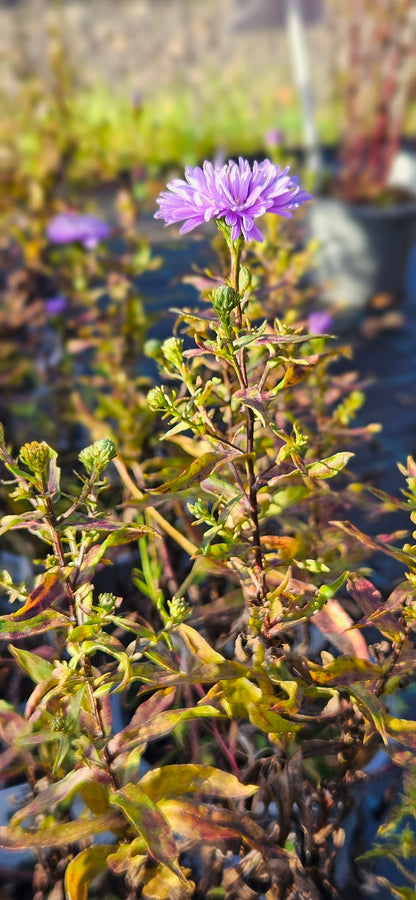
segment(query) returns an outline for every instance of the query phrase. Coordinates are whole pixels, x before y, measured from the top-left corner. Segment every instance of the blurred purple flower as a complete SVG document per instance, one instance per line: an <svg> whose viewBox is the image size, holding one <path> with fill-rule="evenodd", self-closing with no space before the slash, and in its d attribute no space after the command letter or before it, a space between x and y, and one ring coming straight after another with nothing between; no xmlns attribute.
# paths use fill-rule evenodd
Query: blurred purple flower
<svg viewBox="0 0 416 900"><path fill-rule="evenodd" d="M68 305L68 300L64 297L58 295L52 298L44 300L44 305L45 309L49 315L54 316L58 316L62 314Z"/></svg>
<svg viewBox="0 0 416 900"><path fill-rule="evenodd" d="M283 143L284 139L284 132L280 129L275 128L267 131L265 135L265 142L266 146L271 148L275 148L279 146Z"/></svg>
<svg viewBox="0 0 416 900"><path fill-rule="evenodd" d="M105 222L89 214L83 214L71 211L58 214L51 219L46 229L46 233L49 240L55 244L62 244L74 242L80 242L88 249L93 249L101 240L105 240L110 236L111 230L109 225Z"/></svg>
<svg viewBox="0 0 416 900"><path fill-rule="evenodd" d="M308 327L311 334L317 335L321 335L330 333L333 323L333 316L328 312L324 310L318 310L311 313L308 318Z"/></svg>
<svg viewBox="0 0 416 900"><path fill-rule="evenodd" d="M240 157L238 163L232 160L221 166L205 161L202 168L185 167L185 179L175 179L167 185L168 190L161 193L157 199L160 208L154 217L163 219L167 225L185 221L179 232L186 233L201 224L213 219L224 220L226 225L231 226L231 240L236 241L241 234L248 241L254 240L262 241L263 237L253 220L269 211L290 218L293 210L312 196L300 189L297 178L288 175L289 167L282 169L267 159L259 163L255 161L252 168L248 162Z"/></svg>

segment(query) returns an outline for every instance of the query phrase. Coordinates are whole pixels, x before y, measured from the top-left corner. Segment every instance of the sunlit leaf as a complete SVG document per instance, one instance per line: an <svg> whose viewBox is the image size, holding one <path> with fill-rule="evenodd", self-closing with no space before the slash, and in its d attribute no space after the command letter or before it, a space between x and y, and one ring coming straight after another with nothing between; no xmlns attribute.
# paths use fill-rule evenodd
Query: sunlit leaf
<svg viewBox="0 0 416 900"><path fill-rule="evenodd" d="M327 665L322 666L309 662L309 668L310 674L314 682L318 684L350 685L356 682L369 682L377 680L383 673L383 669L367 660L362 658L350 657L343 655L335 659Z"/></svg>
<svg viewBox="0 0 416 900"><path fill-rule="evenodd" d="M88 896L88 887L91 881L106 869L106 863L108 855L114 851L114 845L99 844L89 847L77 854L68 864L65 871L65 893L67 900L87 900Z"/></svg>
<svg viewBox="0 0 416 900"><path fill-rule="evenodd" d="M151 798L155 802L188 793L201 793L216 797L223 797L237 799L246 798L253 795L258 788L254 785L243 785L234 775L211 766L207 766L188 764L179 764L160 767L149 771L140 779L140 786Z"/></svg>
<svg viewBox="0 0 416 900"><path fill-rule="evenodd" d="M16 621L13 615L0 617L0 637L5 640L21 639L45 632L55 628L69 628L70 624L70 619L58 612L48 609L34 617Z"/></svg>
<svg viewBox="0 0 416 900"><path fill-rule="evenodd" d="M20 666L29 676L35 683L40 683L46 680L51 676L54 669L54 664L35 653L9 645L8 649L15 658Z"/></svg>
<svg viewBox="0 0 416 900"><path fill-rule="evenodd" d="M109 777L104 770L97 767L83 767L69 773L58 781L45 788L32 800L25 806L17 811L13 816L11 823L13 827L22 823L26 818L30 818L44 812L54 808L65 800L70 800L81 788L85 783L94 782L104 785L108 785L110 781ZM55 734L55 739L59 736Z"/></svg>
<svg viewBox="0 0 416 900"><path fill-rule="evenodd" d="M178 851L171 827L159 808L152 802L150 798L138 785L129 784L110 796L110 803L121 809L127 819L137 830L146 842L148 851L152 858L168 867L186 884L186 880L182 873L178 861Z"/></svg>
<svg viewBox="0 0 416 900"><path fill-rule="evenodd" d="M195 886L193 882L185 882L177 874L160 863L156 870L148 874L141 888L141 895L144 900L184 900L194 895Z"/></svg>
<svg viewBox="0 0 416 900"><path fill-rule="evenodd" d="M347 465L349 461L354 455L353 453L344 451L335 454L332 456L314 463L306 465L307 472L310 477L320 479L325 479L330 478L337 474Z"/></svg>
<svg viewBox="0 0 416 900"><path fill-rule="evenodd" d="M175 633L180 635L180 636L190 651L197 659L200 664L221 663L225 661L223 656L213 649L211 645L193 628L186 623L182 623L175 629Z"/></svg>
<svg viewBox="0 0 416 900"><path fill-rule="evenodd" d="M121 823L120 815L113 811L93 818L64 823L59 823L45 829L39 828L35 831L27 831L9 826L0 826L0 846L12 850L26 850L56 847L74 843L108 830L119 830Z"/></svg>
<svg viewBox="0 0 416 900"><path fill-rule="evenodd" d="M153 494L159 494L178 491L185 490L192 486L195 482L198 483L213 471L218 464L223 461L227 454L213 451L201 454L190 466L174 479L168 481L156 488L149 490Z"/></svg>
<svg viewBox="0 0 416 900"><path fill-rule="evenodd" d="M67 596L66 590L62 580L61 572L54 570L49 570L43 577L42 581L30 594L21 608L7 617L3 617L2 622L6 618L11 621L20 622L36 616L46 610L54 603L58 603Z"/></svg>

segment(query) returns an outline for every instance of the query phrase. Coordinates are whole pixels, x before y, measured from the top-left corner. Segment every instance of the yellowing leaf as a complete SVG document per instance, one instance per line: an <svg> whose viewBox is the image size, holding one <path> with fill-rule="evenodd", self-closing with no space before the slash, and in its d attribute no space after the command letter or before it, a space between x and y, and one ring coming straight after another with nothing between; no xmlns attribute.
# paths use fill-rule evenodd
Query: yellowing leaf
<svg viewBox="0 0 416 900"><path fill-rule="evenodd" d="M211 766L207 766L187 764L165 766L151 770L144 775L139 782L140 786L151 798L154 802L171 797L176 797L188 793L202 793L214 797L222 797L240 799L252 796L257 790L256 785L243 785L234 775Z"/></svg>
<svg viewBox="0 0 416 900"><path fill-rule="evenodd" d="M52 827L26 832L22 829L5 826L0 826L0 847L18 851L23 850L58 847L67 844L71 844L105 831L119 829L122 820L117 812L109 812L90 819L81 819L77 821L57 824Z"/></svg>
<svg viewBox="0 0 416 900"><path fill-rule="evenodd" d="M195 884L187 881L184 883L183 879L163 865L159 865L156 870L151 873L141 888L141 896L146 900L186 900L186 898L194 896Z"/></svg>
<svg viewBox="0 0 416 900"><path fill-rule="evenodd" d="M55 628L69 628L70 624L69 618L60 613L47 609L32 618L26 618L22 621L15 618L15 614L0 617L0 637L4 640L10 640L24 638L33 636Z"/></svg>
<svg viewBox="0 0 416 900"><path fill-rule="evenodd" d="M37 794L26 806L18 810L14 815L11 821L13 827L21 823L27 818L31 818L54 808L64 800L68 800L78 792L83 784L90 782L94 782L102 784L108 784L110 780L105 771L96 767L83 767L70 772L63 778L59 781L50 785Z"/></svg>
<svg viewBox="0 0 416 900"><path fill-rule="evenodd" d="M182 873L178 861L178 851L173 833L168 822L158 807L153 803L148 795L138 785L128 784L111 796L111 803L121 809L127 819L135 828L146 843L148 851L154 860L164 865L171 870L186 884L186 880Z"/></svg>
<svg viewBox="0 0 416 900"><path fill-rule="evenodd" d="M213 649L209 643L193 628L185 623L183 623L175 629L175 633L180 635L188 648L197 659L200 664L221 663L225 661L224 657Z"/></svg>
<svg viewBox="0 0 416 900"><path fill-rule="evenodd" d="M107 856L114 851L114 845L101 844L90 847L82 851L68 863L65 873L65 893L67 900L87 900L88 896L88 886L93 879L106 869Z"/></svg>

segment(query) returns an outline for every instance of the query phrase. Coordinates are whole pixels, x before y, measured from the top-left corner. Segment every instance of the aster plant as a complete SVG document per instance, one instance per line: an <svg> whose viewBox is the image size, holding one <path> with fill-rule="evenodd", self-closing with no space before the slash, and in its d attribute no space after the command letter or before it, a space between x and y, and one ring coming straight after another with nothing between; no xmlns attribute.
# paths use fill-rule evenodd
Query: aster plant
<svg viewBox="0 0 416 900"><path fill-rule="evenodd" d="M151 459L118 453L111 436L100 438L77 455L77 488L62 489L57 453L43 441L26 444L13 457L0 430L0 459L9 482L12 511L0 522L0 535L24 531L44 550L33 585L16 584L7 572L0 573L0 586L15 608L0 617L0 639L10 641L8 667L36 683L24 708L14 700L0 703L2 779L28 776L31 793L0 832L0 847L39 853L32 891L38 897L50 888L71 900L86 900L98 891L149 900L223 897L348 900L358 883L355 872L346 888L336 865L339 849L350 840L345 822L355 785L361 786L379 747L400 766L416 746L416 723L395 717L390 698L414 673L416 564L414 545L395 546L399 532L370 539L339 516L350 453L333 451L351 411L334 390L325 398L326 369L334 354L324 333L331 321L272 316L262 319L247 243L256 248L261 233L254 221L266 212L288 216L309 197L294 177L266 161L251 166L243 160L216 167L208 163L172 183L159 199L158 216L187 230L213 218L231 256L227 278L206 277L203 311L180 310L174 334L162 343L150 342L164 380L147 395L147 406L160 422ZM384 549L407 568L406 580L385 601L355 564L357 544L365 552ZM132 541L136 546L132 598L111 593L111 565ZM402 504L415 517L416 464L410 459L402 470L409 486ZM107 490L115 491L114 466L124 483L123 503L111 503ZM220 595L203 602L203 589L212 577L221 581ZM370 648L361 627L377 627L384 639ZM343 606L343 590L355 601L357 628ZM379 491L380 500L391 508L395 499ZM105 575L105 590L100 592L96 577ZM341 472L341 487L328 486ZM30 635L31 651L19 646ZM131 425L119 418L120 432ZM113 372L126 365L120 356Z"/></svg>
<svg viewBox="0 0 416 900"><path fill-rule="evenodd" d="M221 324L216 350L217 359L220 354L225 364L231 366L246 417L246 442L244 448L238 447L245 459L247 482L245 493L246 508L249 512L253 529L252 537L257 604L266 600L264 560L261 547L258 503L254 462L254 434L256 418L265 424L263 414L258 405L263 405L258 389L250 385L243 334L245 329L253 330L247 316L243 323L243 315L246 310L250 284L250 272L240 263L244 242L262 241L264 237L254 221L268 212L288 218L304 202L313 198L299 187L298 177L289 175L289 167L282 169L267 159L251 164L240 157L238 163L232 160L221 166L205 161L202 167L188 168L184 171L186 180L176 179L167 185L168 190L161 193L158 199L159 208L154 217L164 219L167 225L184 221L179 232L183 234L213 219L226 240L230 255L230 276L224 284L215 288L210 295L213 308ZM180 370L179 358L180 346L169 346L166 356L169 365ZM200 413L209 429L209 433L219 445L225 445L222 434L214 434L208 417L200 408ZM155 407L164 408L164 401L156 391L151 393L151 402Z"/></svg>

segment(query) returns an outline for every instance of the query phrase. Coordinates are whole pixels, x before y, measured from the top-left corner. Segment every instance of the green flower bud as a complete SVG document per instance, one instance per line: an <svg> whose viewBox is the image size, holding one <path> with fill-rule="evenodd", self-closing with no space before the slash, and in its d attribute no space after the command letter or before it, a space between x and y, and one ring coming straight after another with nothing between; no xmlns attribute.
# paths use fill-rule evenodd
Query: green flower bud
<svg viewBox="0 0 416 900"><path fill-rule="evenodd" d="M183 365L182 350L183 352L183 340L174 337L170 337L163 342L161 349L165 360L177 369L181 369Z"/></svg>
<svg viewBox="0 0 416 900"><path fill-rule="evenodd" d="M169 616L172 622L179 624L191 615L191 610L189 605L186 600L182 597L173 597L171 601L168 601Z"/></svg>
<svg viewBox="0 0 416 900"><path fill-rule="evenodd" d="M99 474L106 468L109 463L116 455L116 448L114 442L109 439L100 439L80 452L79 458L88 473L91 474L94 470Z"/></svg>
<svg viewBox="0 0 416 900"><path fill-rule="evenodd" d="M238 305L240 298L239 294L234 291L229 285L222 285L213 289L209 294L214 310L220 319L224 318L229 319L230 314L234 308Z"/></svg>
<svg viewBox="0 0 416 900"><path fill-rule="evenodd" d="M43 478L47 476L50 461L57 456L56 452L45 442L41 442L33 441L22 446L19 456L22 463L34 474Z"/></svg>
<svg viewBox="0 0 416 900"><path fill-rule="evenodd" d="M115 595L111 593L106 592L99 595L98 600L98 604L101 610L106 613L112 613L116 609L119 604L119 599Z"/></svg>
<svg viewBox="0 0 416 900"><path fill-rule="evenodd" d="M166 409L166 398L164 392L161 387L155 387L150 390L147 395L147 401L149 408L155 411Z"/></svg>

